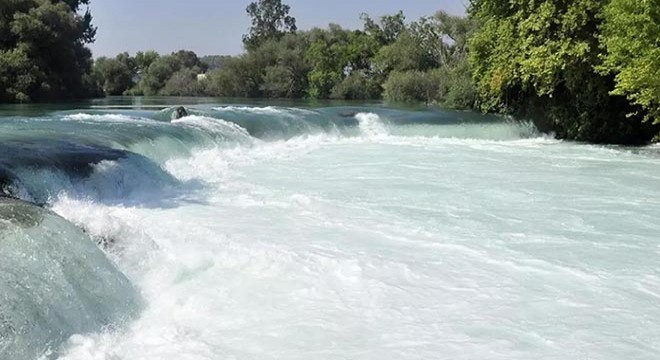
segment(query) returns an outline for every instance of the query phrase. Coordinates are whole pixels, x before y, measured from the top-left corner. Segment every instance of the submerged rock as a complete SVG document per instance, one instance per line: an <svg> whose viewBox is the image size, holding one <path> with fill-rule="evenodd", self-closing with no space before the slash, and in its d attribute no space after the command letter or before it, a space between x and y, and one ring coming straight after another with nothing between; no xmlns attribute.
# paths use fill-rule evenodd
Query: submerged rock
<svg viewBox="0 0 660 360"><path fill-rule="evenodd" d="M0 196L11 197L19 196L42 204L47 202L52 194L48 192L48 186L56 182L53 178L58 176L71 182L89 177L95 170L96 165L105 161L117 161L128 158L132 153L100 145L82 144L65 141L38 139L4 141L0 143Z"/></svg>
<svg viewBox="0 0 660 360"><path fill-rule="evenodd" d="M180 106L176 108L172 116L174 121L175 120L180 119L189 115L187 110L182 106Z"/></svg>
<svg viewBox="0 0 660 360"><path fill-rule="evenodd" d="M9 171L1 166L0 167L0 196L9 196L9 187L11 186L13 177Z"/></svg>
<svg viewBox="0 0 660 360"><path fill-rule="evenodd" d="M0 221L3 220L15 225L25 228L29 228L37 226L40 224L44 217L44 209L42 209L37 205L15 199L15 198L9 195L2 195L0 198Z"/></svg>
<svg viewBox="0 0 660 360"><path fill-rule="evenodd" d="M14 179L14 173L15 169L28 167L38 169L38 168L58 170L73 177L87 177L93 170L93 165L105 160L119 160L127 157L129 152L103 146L62 141L38 139L34 141L11 140L0 143L0 184L9 185Z"/></svg>
<svg viewBox="0 0 660 360"><path fill-rule="evenodd" d="M344 111L338 113L339 116L345 118L351 118L356 116L359 112L355 111Z"/></svg>
<svg viewBox="0 0 660 360"><path fill-rule="evenodd" d="M134 314L139 306L139 296L129 281L106 257L93 241L74 225L46 209L22 201L0 197L0 359L29 359L38 357L49 350L57 351L58 347L72 335L99 331L104 328L119 325Z"/></svg>

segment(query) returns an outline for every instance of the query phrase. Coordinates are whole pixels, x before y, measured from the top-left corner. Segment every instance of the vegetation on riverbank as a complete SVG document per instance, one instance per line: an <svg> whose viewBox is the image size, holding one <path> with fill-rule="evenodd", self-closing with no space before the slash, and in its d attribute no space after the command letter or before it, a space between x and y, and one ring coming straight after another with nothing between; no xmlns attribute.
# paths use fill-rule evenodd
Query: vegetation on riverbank
<svg viewBox="0 0 660 360"><path fill-rule="evenodd" d="M560 138L607 143L645 143L658 133L658 102L660 98L660 0L578 0L559 2L552 0L510 3L492 0L472 0L469 16L481 26L470 41L470 62L479 92L481 110L491 112L519 113L534 117L544 128L555 131Z"/></svg>
<svg viewBox="0 0 660 360"><path fill-rule="evenodd" d="M104 58L97 59L94 75L103 91L109 95L201 95L223 97L340 99L348 100L385 99L395 101L419 101L457 108L472 108L476 105L477 95L467 62L467 38L474 27L471 20L440 12L434 16L407 23L402 12L375 20L363 13L362 18L364 25L363 30L349 30L333 24L326 29L317 28L306 31L298 31L287 6L277 1L260 1L247 9L253 20L253 26L243 39L246 52L238 56L210 57L199 59L194 53L181 51L167 56L160 56L154 52L138 53L134 58L125 52L112 59ZM182 55L187 57L188 61L182 61ZM150 61L138 61L146 58Z"/></svg>
<svg viewBox="0 0 660 360"><path fill-rule="evenodd" d="M43 101L80 98L88 96L92 93L95 86L94 81L91 77L92 55L90 51L85 45L94 41L96 29L91 22L92 18L89 12L80 13L82 6L89 4L89 0L52 1L48 0L1 0L0 5L0 103L11 102Z"/></svg>
<svg viewBox="0 0 660 360"><path fill-rule="evenodd" d="M288 6L279 0L258 0L245 9L253 22L249 32L243 36L245 52L237 56L216 56L201 58L188 50L162 56L152 51L140 52L133 56L123 52L114 58L99 58L91 68L91 55L84 45L93 41L95 32L89 12L81 13L80 8L90 0L28 0L3 2L0 11L0 102L38 101L99 95L146 95L337 99L355 100L382 99L391 101L422 102L455 109L469 109L531 117L544 130L554 131L560 138L607 143L646 143L659 134L660 110L660 0L620 0L524 1L471 0L466 18L441 12L409 23L402 12L376 19L362 13L363 29L351 30L332 24L323 29L299 30Z"/></svg>

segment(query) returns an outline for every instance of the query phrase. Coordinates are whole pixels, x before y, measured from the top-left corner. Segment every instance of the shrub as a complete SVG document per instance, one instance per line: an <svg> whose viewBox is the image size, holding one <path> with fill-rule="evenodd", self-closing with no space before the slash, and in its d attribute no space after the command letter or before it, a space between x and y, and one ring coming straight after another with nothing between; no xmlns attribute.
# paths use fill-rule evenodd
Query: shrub
<svg viewBox="0 0 660 360"><path fill-rule="evenodd" d="M190 69L186 68L173 74L169 80L166 83L164 87L161 91L161 95L170 96L201 96L205 95L205 90L202 81L198 80L196 72Z"/></svg>
<svg viewBox="0 0 660 360"><path fill-rule="evenodd" d="M384 97L386 100L400 102L410 102L421 101L429 103L435 99L440 89L440 83L438 78L429 72L414 71L400 72L395 71L391 73L387 80L383 86L384 90Z"/></svg>
<svg viewBox="0 0 660 360"><path fill-rule="evenodd" d="M331 94L331 99L352 100L357 100L376 99L380 98L382 91L379 81L375 77L370 77L364 73L359 71L355 71L348 76L334 87Z"/></svg>
<svg viewBox="0 0 660 360"><path fill-rule="evenodd" d="M476 108L478 105L478 92L475 84L467 61L462 61L449 68L446 68L434 70L432 77L441 85L435 101L444 107L463 110Z"/></svg>

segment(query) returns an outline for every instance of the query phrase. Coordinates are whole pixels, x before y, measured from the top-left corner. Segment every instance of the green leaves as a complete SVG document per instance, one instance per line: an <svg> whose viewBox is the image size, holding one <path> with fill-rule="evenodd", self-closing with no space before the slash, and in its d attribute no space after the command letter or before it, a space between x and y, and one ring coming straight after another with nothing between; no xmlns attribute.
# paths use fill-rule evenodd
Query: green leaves
<svg viewBox="0 0 660 360"><path fill-rule="evenodd" d="M251 18L252 24L248 34L243 37L243 43L247 49L255 49L268 40L277 39L281 38L286 32L294 32L297 30L296 19L289 15L290 7L279 0L260 0L249 4L246 10L248 14Z"/></svg>
<svg viewBox="0 0 660 360"><path fill-rule="evenodd" d="M121 95L133 85L133 72L128 62L121 60L120 55L115 59L110 59L103 57L96 60L94 67L94 74L105 95Z"/></svg>
<svg viewBox="0 0 660 360"><path fill-rule="evenodd" d="M472 0L470 12L472 18L482 26L469 41L471 53L470 60L480 93L482 110L488 111L534 113L548 129L556 131L560 137L599 142L645 142L656 131L640 124L641 117L624 115L639 113L639 105L652 116L658 113L660 59L658 21L651 13L660 11L659 0L624 0L524 1ZM624 95L631 101L626 101L618 95Z"/></svg>
<svg viewBox="0 0 660 360"><path fill-rule="evenodd" d="M31 62L25 49L18 48L9 50L0 50L0 89L4 89L4 93L0 95L11 101L22 102L26 102L30 100L29 94L39 78L43 76L39 68Z"/></svg>
<svg viewBox="0 0 660 360"><path fill-rule="evenodd" d="M81 5L86 5L89 1L5 0L0 3L0 49L6 65L0 71L3 75L0 81L0 101L32 101L82 97L92 93L87 80L91 64L91 53L83 44L93 42L96 30L92 25L91 13L78 14Z"/></svg>
<svg viewBox="0 0 660 360"><path fill-rule="evenodd" d="M208 67L191 51L182 50L162 57L154 51L138 52L134 58L127 53L120 53L113 60L104 57L97 59L94 65L94 75L105 95L121 95L125 94L138 95L150 95L193 96L205 94L205 89L197 79L197 75L205 71ZM138 78L139 82L135 83Z"/></svg>
<svg viewBox="0 0 660 360"><path fill-rule="evenodd" d="M660 0L613 0L605 8L603 17L604 21L600 37L602 48L607 52L601 56L603 64L597 68L603 74L615 74L616 84L611 94L624 96L636 105L640 105L647 113L645 118L656 123L660 123Z"/></svg>

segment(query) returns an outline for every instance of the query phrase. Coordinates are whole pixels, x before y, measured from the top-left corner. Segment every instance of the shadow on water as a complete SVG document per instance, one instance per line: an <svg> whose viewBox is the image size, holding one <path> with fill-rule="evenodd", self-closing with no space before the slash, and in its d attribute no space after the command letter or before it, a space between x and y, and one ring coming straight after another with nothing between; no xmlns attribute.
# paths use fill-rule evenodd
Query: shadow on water
<svg viewBox="0 0 660 360"><path fill-rule="evenodd" d="M473 134L468 131L434 132L426 128L414 129L409 126L480 124L502 123L504 119L470 112L447 111L422 106L394 107L381 102L366 103L362 102L290 100L263 100L154 97L112 97L79 102L52 104L0 106L0 193L16 196L38 203L47 203L63 192L109 205L121 204L134 206L170 208L183 201L204 203L204 199L194 199L194 194L206 186L201 180L181 182L161 167L169 159L190 156L195 149L248 145L254 140L287 140L294 137L325 133L343 136L360 136L361 126L358 113L375 113L384 124L406 130L395 134L431 136L493 136L489 133L478 129ZM191 117L172 122L172 110L179 105L185 106Z"/></svg>
<svg viewBox="0 0 660 360"><path fill-rule="evenodd" d="M178 206L182 200L188 202L201 202L186 196L204 188L204 184L196 180L182 182L172 176L148 158L125 150L120 150L98 145L74 143L47 139L0 142L0 195L16 197L38 204L46 204L56 198L63 192L76 197L85 198L107 205L120 205L150 208L170 208Z"/></svg>

